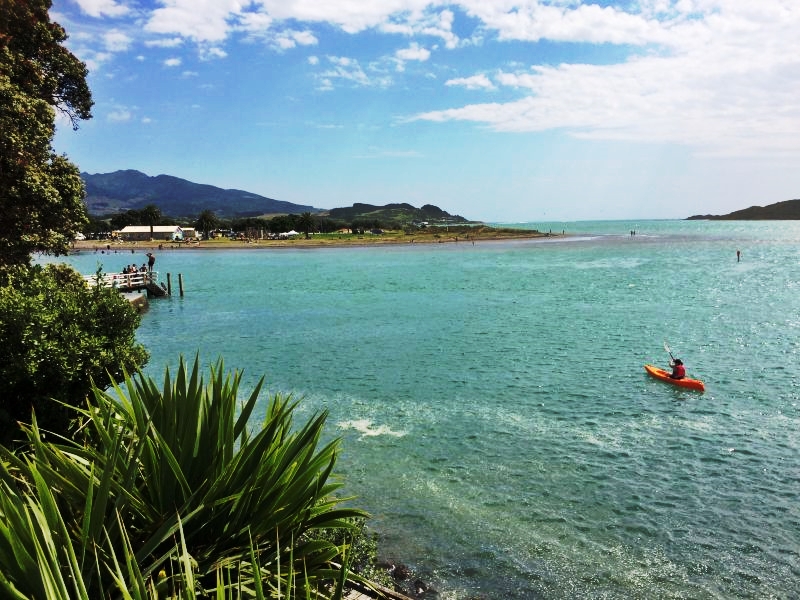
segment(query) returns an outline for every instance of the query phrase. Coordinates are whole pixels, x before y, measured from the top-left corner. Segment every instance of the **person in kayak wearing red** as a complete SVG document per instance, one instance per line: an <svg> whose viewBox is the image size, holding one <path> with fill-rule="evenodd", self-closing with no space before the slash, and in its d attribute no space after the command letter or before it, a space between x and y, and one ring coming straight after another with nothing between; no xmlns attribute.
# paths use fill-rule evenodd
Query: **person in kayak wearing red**
<svg viewBox="0 0 800 600"><path fill-rule="evenodd" d="M669 376L673 379L681 379L685 378L686 374L685 368L682 363L681 359L677 358L670 362L670 366L673 368L672 372Z"/></svg>

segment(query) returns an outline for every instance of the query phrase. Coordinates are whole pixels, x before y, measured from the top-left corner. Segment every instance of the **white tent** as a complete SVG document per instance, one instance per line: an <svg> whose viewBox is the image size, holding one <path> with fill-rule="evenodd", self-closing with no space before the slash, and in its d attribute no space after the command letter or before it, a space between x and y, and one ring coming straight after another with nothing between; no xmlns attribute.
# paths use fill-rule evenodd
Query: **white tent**
<svg viewBox="0 0 800 600"><path fill-rule="evenodd" d="M296 236L300 233L294 230L290 230L292 231L281 233L280 232L279 237L284 238L285 238Z"/></svg>

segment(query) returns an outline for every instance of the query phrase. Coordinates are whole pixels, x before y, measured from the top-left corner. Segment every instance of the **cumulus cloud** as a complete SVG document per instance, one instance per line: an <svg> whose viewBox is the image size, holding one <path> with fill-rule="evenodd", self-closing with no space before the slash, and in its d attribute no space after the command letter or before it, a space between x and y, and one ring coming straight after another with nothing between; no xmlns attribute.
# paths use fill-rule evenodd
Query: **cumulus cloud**
<svg viewBox="0 0 800 600"><path fill-rule="evenodd" d="M112 29L103 35L104 45L108 52L121 52L127 50L133 42L132 38L126 34L116 29Z"/></svg>
<svg viewBox="0 0 800 600"><path fill-rule="evenodd" d="M498 31L500 38L526 40L551 39L648 45L648 51L611 64L532 65L529 69L497 74L496 84L528 91L527 97L508 103L479 104L417 114L412 120L463 121L486 124L499 131L525 132L564 129L576 137L684 144L704 153L723 154L800 153L796 132L800 127L800 106L790 98L800 95L800 39L791 33L800 27L800 9L777 0L765 0L757 5L733 0L723 3L691 4L692 14L672 14L661 22L647 15L627 15L616 9L581 6L571 10L532 3L513 14L504 12L496 3L475 3L470 13ZM483 81L481 74L448 81L449 86ZM601 33L589 31L602 23L606 31ZM671 6L673 13L690 2Z"/></svg>
<svg viewBox="0 0 800 600"><path fill-rule="evenodd" d="M428 60L431 54L430 51L422 47L418 43L414 42L407 48L399 50L394 55L401 60L408 61L414 60L423 62Z"/></svg>
<svg viewBox="0 0 800 600"><path fill-rule="evenodd" d="M319 41L314 34L309 30L297 31L289 29L278 33L274 38L274 42L277 47L283 50L293 48L299 45L304 46L316 45Z"/></svg>
<svg viewBox="0 0 800 600"><path fill-rule="evenodd" d="M309 0L160 0L156 9L139 9L134 17L144 23L144 37L160 36L144 43L151 47L173 48L193 42L201 59L225 58L236 39L263 40L268 47L283 52L302 47L321 46L319 56L329 55L325 60L309 57L318 89L331 90L338 86L390 86L394 80L385 73L393 66L401 73L406 61L430 61L432 48L443 64L430 67L450 89L507 89L514 92L514 101L471 105L464 101L445 110L419 112L409 120L474 122L502 131L529 132L560 128L577 137L671 142L717 153L800 153L800 102L800 3L788 0L641 0L637 2L588 0L376 0L316 2ZM83 48L79 54L93 69L135 43L132 12L119 0L74 0L86 15L128 21L129 28L113 28L104 35L76 36ZM391 55L344 58L331 45L329 31L354 35L367 31L373 40L387 36L386 44L363 44L363 52L378 51L402 36L404 47ZM582 59L556 64L538 43L544 41L571 45ZM482 63L469 73L458 60L447 65L447 57L483 44ZM181 59L173 58L163 64L178 67Z"/></svg>
<svg viewBox="0 0 800 600"><path fill-rule="evenodd" d="M495 89L495 86L489 78L484 74L478 74L468 77L451 79L445 82L445 86L455 86L464 87L471 90L482 89L490 90Z"/></svg>
<svg viewBox="0 0 800 600"><path fill-rule="evenodd" d="M178 57L172 57L174 58L170 58L163 61L163 65L171 68L180 66L182 63L182 59Z"/></svg>
<svg viewBox="0 0 800 600"><path fill-rule="evenodd" d="M221 48L214 46L209 47L201 47L199 51L199 55L202 60L207 60L222 59L227 57L227 52Z"/></svg>
<svg viewBox="0 0 800 600"><path fill-rule="evenodd" d="M197 42L221 42L226 39L232 26L230 22L231 16L240 13L241 3L236 0L163 0L163 7L153 10L145 27L147 31L160 34L176 34Z"/></svg>
<svg viewBox="0 0 800 600"><path fill-rule="evenodd" d="M118 3L116 0L74 0L83 12L92 17L118 17L126 15L130 12L129 8L123 4Z"/></svg>
<svg viewBox="0 0 800 600"><path fill-rule="evenodd" d="M172 48L178 47L184 44L184 40L179 37L173 37L171 38L165 38L150 40L145 41L145 46L149 47Z"/></svg>

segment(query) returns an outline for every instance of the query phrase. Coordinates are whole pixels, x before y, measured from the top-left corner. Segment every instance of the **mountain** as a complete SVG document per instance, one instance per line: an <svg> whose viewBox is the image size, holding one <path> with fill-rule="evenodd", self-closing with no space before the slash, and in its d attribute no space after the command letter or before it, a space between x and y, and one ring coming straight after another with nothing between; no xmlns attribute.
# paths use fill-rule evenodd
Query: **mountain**
<svg viewBox="0 0 800 600"><path fill-rule="evenodd" d="M724 215L697 215L689 217L688 220L800 220L800 199L793 199L772 204L764 207L758 206L753 206Z"/></svg>
<svg viewBox="0 0 800 600"><path fill-rule="evenodd" d="M470 223L466 219L460 216L450 214L433 205L427 204L418 209L407 203L390 204L383 206L378 206L356 202L352 207L331 209L327 211L329 218L347 222L351 222L357 219L382 221L388 223L406 223L427 221L433 224L458 223Z"/></svg>
<svg viewBox="0 0 800 600"><path fill-rule="evenodd" d="M211 185L199 184L168 175L149 176L136 170L120 170L112 173L100 174L80 173L85 184L87 195L85 200L89 214L93 216L101 216L118 213L133 209L139 210L150 204L157 206L163 214L172 217L196 217L204 210L212 210L218 217L227 218L258 216L269 214L299 214L305 212L319 213L320 209L265 197L241 190L219 188Z"/></svg>

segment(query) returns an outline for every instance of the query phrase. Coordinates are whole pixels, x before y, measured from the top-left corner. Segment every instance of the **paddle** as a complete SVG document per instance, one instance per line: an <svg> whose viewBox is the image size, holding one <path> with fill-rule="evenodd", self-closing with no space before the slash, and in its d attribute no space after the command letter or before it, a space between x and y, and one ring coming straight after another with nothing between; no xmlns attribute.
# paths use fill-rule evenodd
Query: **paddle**
<svg viewBox="0 0 800 600"><path fill-rule="evenodd" d="M674 357L671 352L670 348L667 343L668 342L664 341L664 348L668 353L673 362L675 361Z"/></svg>

